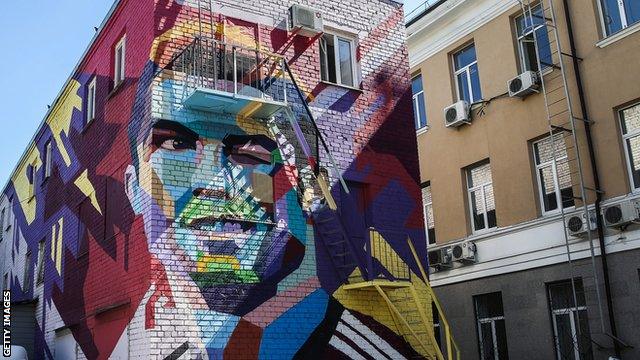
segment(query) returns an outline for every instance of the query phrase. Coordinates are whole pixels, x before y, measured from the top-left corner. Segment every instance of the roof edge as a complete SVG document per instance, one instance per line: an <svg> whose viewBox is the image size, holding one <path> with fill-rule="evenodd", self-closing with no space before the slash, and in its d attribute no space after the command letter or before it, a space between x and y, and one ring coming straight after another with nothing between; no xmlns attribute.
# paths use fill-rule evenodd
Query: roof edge
<svg viewBox="0 0 640 360"><path fill-rule="evenodd" d="M4 195L17 170L22 162L24 161L27 154L35 145L35 141L42 128L45 124L51 113L55 108L61 98L63 93L67 86L76 74L99 37L120 4L126 0L114 0L113 4L101 23L93 37L83 52L80 58L70 74L63 84L54 101L37 127L32 137L29 141L21 156L10 175L5 185L3 186L0 198Z"/></svg>

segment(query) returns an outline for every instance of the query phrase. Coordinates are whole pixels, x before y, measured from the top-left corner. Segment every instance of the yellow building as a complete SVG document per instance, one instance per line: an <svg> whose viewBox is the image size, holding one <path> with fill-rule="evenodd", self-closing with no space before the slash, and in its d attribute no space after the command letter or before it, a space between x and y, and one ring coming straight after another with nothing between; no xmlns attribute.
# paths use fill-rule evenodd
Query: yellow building
<svg viewBox="0 0 640 360"><path fill-rule="evenodd" d="M613 356L631 359L640 358L640 311L638 307L640 263L639 199L640 177L640 75L638 68L640 52L640 5L637 1L561 0L521 1L509 0L431 0L408 18L407 30L426 221L430 246L431 281L459 338L463 359L598 359Z"/></svg>

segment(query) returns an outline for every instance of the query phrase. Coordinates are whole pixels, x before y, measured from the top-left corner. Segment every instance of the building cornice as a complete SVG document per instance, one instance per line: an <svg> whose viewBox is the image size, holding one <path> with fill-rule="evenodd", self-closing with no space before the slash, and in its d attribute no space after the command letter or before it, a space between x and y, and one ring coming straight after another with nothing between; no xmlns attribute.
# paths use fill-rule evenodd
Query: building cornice
<svg viewBox="0 0 640 360"><path fill-rule="evenodd" d="M449 0L407 28L408 37L409 61L412 68L461 39L502 14L518 4L517 0Z"/></svg>
<svg viewBox="0 0 640 360"><path fill-rule="evenodd" d="M476 245L478 262L474 264L461 266L457 265L452 269L431 273L431 285L435 287L442 286L494 276L537 268L567 263L567 245L563 234L564 230L562 215L558 214L550 217L544 217L498 230L481 236L473 236L433 247L429 250L445 248L471 240ZM631 250L640 249L640 228L636 227L624 232L607 229L605 244L608 255ZM569 241L572 260L588 259L591 255L589 240L571 237ZM640 201L640 194L633 193L626 196L617 197L606 201L602 206L608 206L627 201ZM598 240L595 236L592 241L595 256L600 256L600 248Z"/></svg>

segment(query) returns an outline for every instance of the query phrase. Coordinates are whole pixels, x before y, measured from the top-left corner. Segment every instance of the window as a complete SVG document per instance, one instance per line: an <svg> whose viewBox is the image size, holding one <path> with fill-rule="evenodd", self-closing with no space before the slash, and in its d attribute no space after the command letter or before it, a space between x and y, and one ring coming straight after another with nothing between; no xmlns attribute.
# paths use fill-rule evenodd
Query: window
<svg viewBox="0 0 640 360"><path fill-rule="evenodd" d="M354 87L356 84L356 78L355 45L355 41L349 38L328 33L325 33L320 40L320 49L321 79L324 81L346 86Z"/></svg>
<svg viewBox="0 0 640 360"><path fill-rule="evenodd" d="M44 277L44 258L45 240L43 239L39 242L38 247L38 258L37 269L36 284L40 284L43 283Z"/></svg>
<svg viewBox="0 0 640 360"><path fill-rule="evenodd" d="M430 184L428 184L422 189L422 193L424 208L424 218L425 226L427 230L427 236L428 244L435 244L436 240L435 227L433 210L431 188Z"/></svg>
<svg viewBox="0 0 640 360"><path fill-rule="evenodd" d="M559 209L559 203L564 208L570 207L575 205L570 169L564 137L562 133L558 133L538 141L533 144L536 169L541 206L544 213L553 211ZM554 161L554 144L555 150L556 161Z"/></svg>
<svg viewBox="0 0 640 360"><path fill-rule="evenodd" d="M96 77L88 84L86 99L87 99L86 114L86 123L91 122L95 117L96 90Z"/></svg>
<svg viewBox="0 0 640 360"><path fill-rule="evenodd" d="M478 342L480 353L480 359L487 360L497 360L508 359L508 353L506 333L505 320L502 300L500 292L486 294L473 297L474 302L478 335Z"/></svg>
<svg viewBox="0 0 640 360"><path fill-rule="evenodd" d="M459 100L465 100L470 103L473 103L482 99L479 74L476 56L475 44L472 44L453 55L457 93Z"/></svg>
<svg viewBox="0 0 640 360"><path fill-rule="evenodd" d="M476 232L493 228L497 226L497 222L495 210L495 202L493 189L490 163L486 163L467 170L468 199L470 206L473 232Z"/></svg>
<svg viewBox="0 0 640 360"><path fill-rule="evenodd" d="M23 285L23 289L22 287L23 292L27 292L28 291L30 287L31 275L31 251L29 250L26 254L25 259L24 270Z"/></svg>
<svg viewBox="0 0 640 360"><path fill-rule="evenodd" d="M619 31L635 23L640 21L640 3L636 0L601 0L601 5L603 13L603 21L605 28L606 35L610 35Z"/></svg>
<svg viewBox="0 0 640 360"><path fill-rule="evenodd" d="M116 87L125 80L125 52L126 38L123 36L120 41L116 44L115 48L114 57L115 61L114 68L114 87Z"/></svg>
<svg viewBox="0 0 640 360"><path fill-rule="evenodd" d="M50 139L45 145L45 150L44 155L45 157L44 162L45 166L44 173L44 179L48 179L51 175L52 167L52 144Z"/></svg>
<svg viewBox="0 0 640 360"><path fill-rule="evenodd" d="M634 190L640 188L640 103L633 106L620 111L620 115L623 139L631 185Z"/></svg>
<svg viewBox="0 0 640 360"><path fill-rule="evenodd" d="M552 54L550 45L549 36L545 22L542 5L540 4L531 8L531 15L528 12L520 16L515 19L518 43L518 47L522 71L538 71L538 52L540 55L540 62L543 69L552 65ZM534 32L538 43L538 51L536 52L534 37Z"/></svg>
<svg viewBox="0 0 640 360"><path fill-rule="evenodd" d="M5 220L6 210L4 207L0 212L0 241L4 238Z"/></svg>
<svg viewBox="0 0 640 360"><path fill-rule="evenodd" d="M29 201L32 200L35 195L35 171L36 167L35 162L34 164L30 164L27 169L27 176L29 183L29 191L28 193L29 197Z"/></svg>
<svg viewBox="0 0 640 360"><path fill-rule="evenodd" d="M587 312L585 301L585 296L581 279L574 280L575 288L575 297L577 304L574 300L574 294L571 280L568 280L548 285L548 292L554 335L557 360L569 359L578 360L593 359L591 345Z"/></svg>
<svg viewBox="0 0 640 360"><path fill-rule="evenodd" d="M420 129L427 126L426 105L425 97L423 89L423 85L422 76L418 75L412 79L412 83L413 103L415 123L416 129Z"/></svg>
<svg viewBox="0 0 640 360"><path fill-rule="evenodd" d="M13 201L13 197L10 197L9 200L9 204L7 209L6 220L5 218L6 222L2 224L5 228L5 231L10 229L11 226L13 222L13 216L12 209Z"/></svg>

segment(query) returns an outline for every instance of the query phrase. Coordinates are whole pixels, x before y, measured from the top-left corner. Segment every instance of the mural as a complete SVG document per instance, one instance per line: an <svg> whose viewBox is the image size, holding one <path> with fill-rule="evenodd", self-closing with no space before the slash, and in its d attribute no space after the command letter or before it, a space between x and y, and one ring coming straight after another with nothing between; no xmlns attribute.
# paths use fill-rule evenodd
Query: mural
<svg viewBox="0 0 640 360"><path fill-rule="evenodd" d="M314 174L316 163L330 175L331 192L338 205L338 218L353 245L355 261L365 259L369 228L376 228L377 240L387 255L404 260L406 275L418 290L426 287L406 239L412 241L420 260L426 257L406 52L402 38L402 8L386 3L386 18L377 19L365 37L359 39L358 58L362 65L362 91L337 87L319 82L317 39L304 38L275 27L206 11L198 13L192 4L145 0L125 7L102 34L104 44L115 43L126 33L127 59L126 80L114 88L110 71L99 59L110 58L111 46L98 46L65 89L4 193L11 201L16 223L7 262L14 299L38 299L34 358L60 358L60 336L70 333L77 352L90 359L114 357L188 359L247 358L406 358L433 355L403 333L383 300L366 291L347 292L339 268L352 278L363 277L360 261L336 264L336 244L320 226L319 214L329 209ZM299 98L291 79L262 74L241 83L240 95L272 98L272 92L284 92L301 128L295 130L281 113L269 119L188 108L183 102L190 92L185 67L172 62L198 34L226 43L284 56L305 98ZM350 188L349 195L340 185L304 111L303 101L308 101L322 133L326 139ZM88 85L96 82L96 118L87 123ZM376 274L399 277L375 257ZM136 31L126 23L154 24L154 32ZM381 39L394 43L396 48L381 50ZM420 295L430 317L431 301ZM228 88L229 76L223 74L221 87ZM50 177L45 175L46 162L52 163ZM52 145L51 159L46 159L48 143Z"/></svg>

